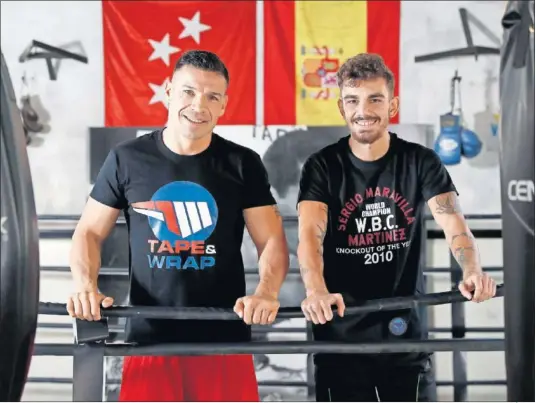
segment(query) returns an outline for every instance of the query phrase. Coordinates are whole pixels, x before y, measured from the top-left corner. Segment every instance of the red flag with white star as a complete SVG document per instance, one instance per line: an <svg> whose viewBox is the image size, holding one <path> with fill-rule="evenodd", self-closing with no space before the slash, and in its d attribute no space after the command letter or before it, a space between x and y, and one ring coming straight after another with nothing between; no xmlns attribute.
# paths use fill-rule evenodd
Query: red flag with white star
<svg viewBox="0 0 536 403"><path fill-rule="evenodd" d="M174 65L183 52L193 49L208 50L216 53L226 65L230 73L229 101L225 115L219 120L219 124L246 125L255 124L255 101L256 11L255 2L249 1L110 1L102 1L103 12L105 91L105 126L137 126L154 127L164 125L167 119L167 109L164 93L166 81L171 79Z"/></svg>

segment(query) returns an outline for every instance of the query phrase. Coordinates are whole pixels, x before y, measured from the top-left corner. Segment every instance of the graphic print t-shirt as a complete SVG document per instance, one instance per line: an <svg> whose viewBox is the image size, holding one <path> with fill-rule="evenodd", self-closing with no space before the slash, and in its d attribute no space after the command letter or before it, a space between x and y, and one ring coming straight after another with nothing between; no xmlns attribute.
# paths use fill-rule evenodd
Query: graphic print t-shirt
<svg viewBox="0 0 536 403"><path fill-rule="evenodd" d="M303 166L298 202L306 200L324 202L328 207L328 222L324 245L324 276L329 292L342 294L347 307L365 300L415 295L424 292L424 281L421 264L421 253L426 234L422 218L426 201L439 194L456 190L448 173L433 150L401 139L391 132L389 151L379 160L368 162L360 160L351 152L348 136L312 155ZM338 317L327 324L313 327L316 340L361 342L425 337L417 309Z"/></svg>
<svg viewBox="0 0 536 403"><path fill-rule="evenodd" d="M264 167L258 154L249 149L222 138L214 134L209 147L199 154L190 156L178 155L166 147L160 130L119 145L110 152L100 172L90 196L101 203L123 211L129 228L130 258L130 278L129 301L132 306L201 307L232 308L237 299L246 294L244 268L240 249L244 231L243 209L275 204ZM250 340L250 328L240 320L224 321L188 320L149 320L141 318L127 320L126 341L142 343L169 342L217 342Z"/></svg>

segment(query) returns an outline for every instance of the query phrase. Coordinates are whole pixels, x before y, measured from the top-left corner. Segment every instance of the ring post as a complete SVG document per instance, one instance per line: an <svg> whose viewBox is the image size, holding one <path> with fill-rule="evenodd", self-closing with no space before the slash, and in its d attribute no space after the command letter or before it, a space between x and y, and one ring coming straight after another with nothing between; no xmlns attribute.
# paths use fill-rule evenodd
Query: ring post
<svg viewBox="0 0 536 403"><path fill-rule="evenodd" d="M73 401L89 401L93 402L98 401L105 401L104 390L105 379L104 362L105 342L110 336L107 318L104 318L98 321L90 321L75 319L73 323L74 342L73 359Z"/></svg>
<svg viewBox="0 0 536 403"><path fill-rule="evenodd" d="M314 355L310 353L308 355L307 353L306 369L307 397L316 396L315 383L316 385L314 366ZM308 321L306 323L306 333L307 341L314 341L312 323Z"/></svg>
<svg viewBox="0 0 536 403"><path fill-rule="evenodd" d="M454 392L454 401L459 402L467 401L467 380L466 357L466 353L461 351L453 351L453 370ZM465 338L465 312L463 303L451 303L451 319L452 335L453 339L461 339ZM452 254L450 255L451 281L453 290L457 290L459 284L462 280L462 272Z"/></svg>
<svg viewBox="0 0 536 403"><path fill-rule="evenodd" d="M74 346L73 355L73 402L89 402L106 401L104 390L105 379L104 362L104 354L105 350L103 344L82 344Z"/></svg>

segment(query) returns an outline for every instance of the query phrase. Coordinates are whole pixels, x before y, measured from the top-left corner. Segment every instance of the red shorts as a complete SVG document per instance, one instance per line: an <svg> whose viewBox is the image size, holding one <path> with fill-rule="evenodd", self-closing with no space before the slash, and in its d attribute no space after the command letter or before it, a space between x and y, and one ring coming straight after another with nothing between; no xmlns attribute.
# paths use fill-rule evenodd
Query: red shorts
<svg viewBox="0 0 536 403"><path fill-rule="evenodd" d="M213 356L173 356L125 357L119 401L235 401L259 401L258 387L252 355L215 355Z"/></svg>

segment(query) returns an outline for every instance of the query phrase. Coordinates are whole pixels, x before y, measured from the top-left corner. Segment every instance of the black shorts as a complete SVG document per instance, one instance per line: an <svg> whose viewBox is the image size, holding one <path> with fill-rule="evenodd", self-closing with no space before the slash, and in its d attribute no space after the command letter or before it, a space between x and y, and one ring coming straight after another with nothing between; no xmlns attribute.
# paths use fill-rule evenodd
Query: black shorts
<svg viewBox="0 0 536 403"><path fill-rule="evenodd" d="M434 371L432 365L431 359L420 365L388 365L384 364L375 366L368 363L363 365L349 366L345 364L339 365L335 363L315 365L316 401L326 402L331 401L345 401L362 402L387 401L394 402L437 401L437 395Z"/></svg>

